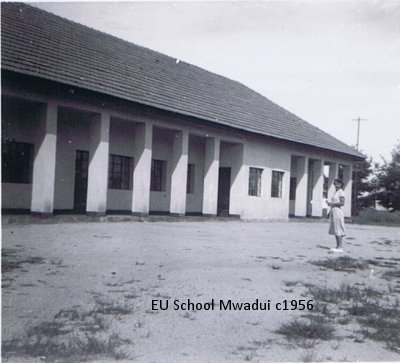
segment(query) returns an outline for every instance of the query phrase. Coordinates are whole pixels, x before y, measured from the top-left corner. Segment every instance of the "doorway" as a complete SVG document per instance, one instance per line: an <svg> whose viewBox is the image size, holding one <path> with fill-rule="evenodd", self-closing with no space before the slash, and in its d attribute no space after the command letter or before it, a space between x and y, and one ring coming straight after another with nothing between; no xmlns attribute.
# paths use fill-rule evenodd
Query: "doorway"
<svg viewBox="0 0 400 363"><path fill-rule="evenodd" d="M222 216L228 216L229 214L230 191L231 183L231 167L221 167L219 168L218 191L218 198L217 211L217 215Z"/></svg>
<svg viewBox="0 0 400 363"><path fill-rule="evenodd" d="M74 201L74 210L82 212L86 211L87 190L88 180L88 173L89 155L89 151L76 150L75 171L75 178Z"/></svg>

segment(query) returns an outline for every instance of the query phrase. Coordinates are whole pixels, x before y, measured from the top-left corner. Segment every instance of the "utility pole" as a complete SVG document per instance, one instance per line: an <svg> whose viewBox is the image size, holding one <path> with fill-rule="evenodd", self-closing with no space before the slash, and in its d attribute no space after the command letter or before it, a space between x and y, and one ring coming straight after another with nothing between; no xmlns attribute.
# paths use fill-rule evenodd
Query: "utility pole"
<svg viewBox="0 0 400 363"><path fill-rule="evenodd" d="M358 152L359 149L359 142L360 126L360 122L363 121L367 121L367 119L363 119L359 117L355 119L353 119L353 121L357 121L358 122L357 133L357 139L356 148Z"/></svg>
<svg viewBox="0 0 400 363"><path fill-rule="evenodd" d="M353 168L353 176L352 178L354 182L353 181L352 188L352 214L357 215L358 215L358 175L356 170L355 172ZM358 152L359 150L359 142L360 126L360 122L363 121L367 121L367 119L363 119L359 117L355 119L353 119L353 121L357 121L358 125L357 126L357 139L356 148Z"/></svg>

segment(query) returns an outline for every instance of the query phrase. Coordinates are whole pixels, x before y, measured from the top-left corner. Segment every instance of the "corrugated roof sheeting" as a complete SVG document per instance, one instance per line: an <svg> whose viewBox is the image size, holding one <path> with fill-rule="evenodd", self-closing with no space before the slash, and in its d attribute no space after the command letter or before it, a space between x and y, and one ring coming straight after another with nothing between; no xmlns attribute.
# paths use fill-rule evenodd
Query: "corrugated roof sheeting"
<svg viewBox="0 0 400 363"><path fill-rule="evenodd" d="M117 38L59 17L28 5L16 3L2 3L2 68L76 86L162 109L168 110L239 129L290 141L314 146L342 153L359 158L364 156L347 145L289 112L261 95L240 83L204 70L200 68Z"/></svg>

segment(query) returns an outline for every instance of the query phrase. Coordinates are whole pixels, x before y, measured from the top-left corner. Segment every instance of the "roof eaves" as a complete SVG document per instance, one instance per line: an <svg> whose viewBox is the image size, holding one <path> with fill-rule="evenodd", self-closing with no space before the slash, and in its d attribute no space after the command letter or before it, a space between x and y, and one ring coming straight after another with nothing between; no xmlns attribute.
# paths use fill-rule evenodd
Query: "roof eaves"
<svg viewBox="0 0 400 363"><path fill-rule="evenodd" d="M239 130L249 132L255 134L274 138L279 140L292 142L301 145L307 145L324 149L360 159L365 159L365 156L354 149L354 153L347 152L336 148L334 149L322 146L316 143L309 143L307 144L300 142L294 138L287 137L283 137L276 133L269 133L261 131L258 129L247 126L235 125L215 117L215 118L177 108L171 107L167 104L162 104L154 102L149 102L148 100L140 98L128 97L121 95L116 96L115 93L104 89L100 92L98 87L85 84L84 85L80 82L74 82L67 78L60 80L60 76L54 76L36 73L28 70L21 70L20 68L2 64L3 69L25 75L37 77L63 84L80 88L97 93L102 93L108 96L120 98L126 101L133 102L146 106L186 116L195 118L212 123L224 126L234 130ZM347 148L350 148L346 144L342 144ZM285 110L287 112L292 115L290 112Z"/></svg>

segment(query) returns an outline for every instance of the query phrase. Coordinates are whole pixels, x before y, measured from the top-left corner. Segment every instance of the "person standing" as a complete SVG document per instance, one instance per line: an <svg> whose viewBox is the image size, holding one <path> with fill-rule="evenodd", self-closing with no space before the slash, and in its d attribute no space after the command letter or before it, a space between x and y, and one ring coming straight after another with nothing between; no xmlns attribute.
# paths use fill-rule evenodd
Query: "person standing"
<svg viewBox="0 0 400 363"><path fill-rule="evenodd" d="M336 242L336 248L329 249L333 252L343 252L343 238L346 234L345 226L344 221L344 213L342 209L345 203L345 195L343 189L343 183L341 179L335 179L333 183L336 190L334 194L329 202L327 202L328 206L331 207L330 214L330 219L329 234L335 236Z"/></svg>

